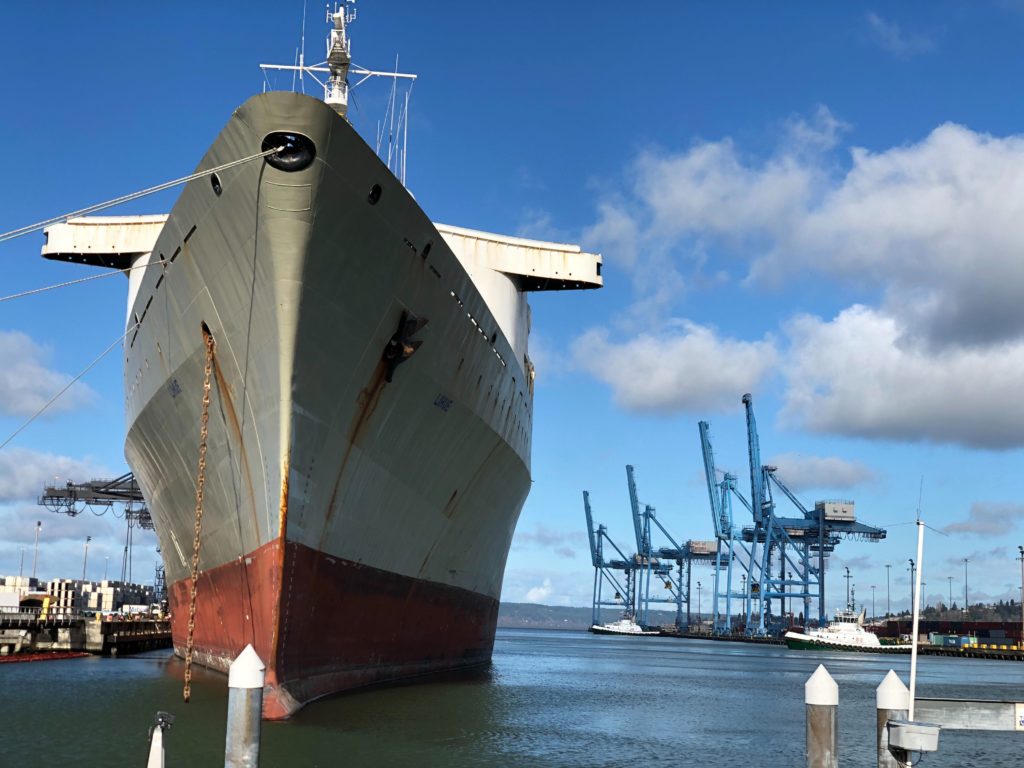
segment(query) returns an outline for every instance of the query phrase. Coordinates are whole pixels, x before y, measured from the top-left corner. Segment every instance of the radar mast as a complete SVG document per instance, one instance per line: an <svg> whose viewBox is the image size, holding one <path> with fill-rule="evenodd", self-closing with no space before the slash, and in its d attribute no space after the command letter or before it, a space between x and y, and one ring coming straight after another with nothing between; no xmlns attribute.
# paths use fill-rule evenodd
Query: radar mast
<svg viewBox="0 0 1024 768"><path fill-rule="evenodd" d="M333 22L334 26L331 30L327 45L327 55L326 62L330 71L325 88L324 101L343 117L347 116L348 102L348 74L351 61L350 41L347 35L347 25L356 19L355 0L343 0L332 12L328 5L327 22Z"/></svg>

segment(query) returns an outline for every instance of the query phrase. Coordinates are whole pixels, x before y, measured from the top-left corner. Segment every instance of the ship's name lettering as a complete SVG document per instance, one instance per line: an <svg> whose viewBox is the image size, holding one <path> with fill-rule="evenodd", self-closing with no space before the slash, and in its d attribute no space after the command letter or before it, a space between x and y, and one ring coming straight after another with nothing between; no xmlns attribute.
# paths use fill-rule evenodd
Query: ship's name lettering
<svg viewBox="0 0 1024 768"><path fill-rule="evenodd" d="M444 412L447 412L453 403L453 400L443 394L438 394L433 403L437 407Z"/></svg>

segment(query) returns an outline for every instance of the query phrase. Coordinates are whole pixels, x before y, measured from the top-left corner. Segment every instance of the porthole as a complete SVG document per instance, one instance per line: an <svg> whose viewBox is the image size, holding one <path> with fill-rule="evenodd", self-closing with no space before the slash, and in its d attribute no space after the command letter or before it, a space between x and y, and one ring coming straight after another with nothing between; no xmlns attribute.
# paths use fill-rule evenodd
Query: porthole
<svg viewBox="0 0 1024 768"><path fill-rule="evenodd" d="M380 199L382 192L382 190L379 184L374 184L370 190L368 197L368 203L375 206Z"/></svg>
<svg viewBox="0 0 1024 768"><path fill-rule="evenodd" d="M422 259L426 259L431 250L432 246L432 241L428 241L423 247L421 254Z"/></svg>
<svg viewBox="0 0 1024 768"><path fill-rule="evenodd" d="M212 189L217 196L221 195L223 190L221 182L218 175L215 173L210 176Z"/></svg>

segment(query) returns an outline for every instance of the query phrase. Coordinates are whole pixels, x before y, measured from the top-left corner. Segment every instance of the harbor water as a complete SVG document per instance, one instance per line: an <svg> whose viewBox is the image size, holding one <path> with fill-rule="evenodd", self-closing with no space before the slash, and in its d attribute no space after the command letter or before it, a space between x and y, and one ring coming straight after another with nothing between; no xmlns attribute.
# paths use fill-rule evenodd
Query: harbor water
<svg viewBox="0 0 1024 768"><path fill-rule="evenodd" d="M263 724L262 766L517 766L619 766L648 764L710 766L793 767L804 766L804 681L823 662L840 686L840 766L874 766L874 690L891 667L906 681L910 657L788 650L784 647L664 638L599 637L582 632L499 630L491 668L422 684L384 688L333 697L310 705L287 722ZM177 719L165 738L168 766L222 766L227 694L226 677L200 670L193 679L191 704L181 703L182 663L164 650L126 659L90 658L0 665L0 766L144 766L148 747L147 732L157 710L169 710ZM1024 700L1024 665L1017 662L928 657L920 661L919 696ZM944 731L937 752L925 758L931 767L975 765L995 768L1024 765L1024 733Z"/></svg>

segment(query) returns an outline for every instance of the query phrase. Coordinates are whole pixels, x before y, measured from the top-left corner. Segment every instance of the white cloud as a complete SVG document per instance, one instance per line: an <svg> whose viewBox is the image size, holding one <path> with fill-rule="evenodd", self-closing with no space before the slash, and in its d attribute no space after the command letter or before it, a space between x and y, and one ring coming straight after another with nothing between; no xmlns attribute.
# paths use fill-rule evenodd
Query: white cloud
<svg viewBox="0 0 1024 768"><path fill-rule="evenodd" d="M935 50L935 41L931 36L921 33L905 33L897 23L885 20L873 12L867 12L866 17L870 36L873 42L884 50L900 58L908 58L915 55Z"/></svg>
<svg viewBox="0 0 1024 768"><path fill-rule="evenodd" d="M942 124L918 142L876 151L853 147L845 157L833 151L845 126L823 106L809 120L791 119L775 151L762 158L747 157L730 138L695 144L684 152L644 151L627 171L627 193L600 200L595 223L583 236L631 274L641 302L664 307L683 292L685 275L702 267L710 250L751 262L747 283L783 285L789 277L810 271L884 294L884 309L901 320L903 332L937 347L988 345L1024 334L1024 259L1018 258L1024 225L1024 136L994 137L954 124Z"/></svg>
<svg viewBox="0 0 1024 768"><path fill-rule="evenodd" d="M1024 287L1024 261L1018 256L1024 234L1024 137L994 138L954 124L940 125L920 142L875 153L856 148L851 151L851 168L817 197L805 198L780 215L785 220L784 235L772 238L751 269L751 281L778 281L801 270L812 270L847 281L856 281L885 291L884 308L902 321L905 335L924 338L934 346L979 346L1018 337L1024 332L1024 310L1019 299ZM749 228L757 223L739 210L737 227Z"/></svg>
<svg viewBox="0 0 1024 768"><path fill-rule="evenodd" d="M686 321L675 321L658 332L645 332L623 342L613 341L606 329L591 329L574 342L574 361L577 366L611 386L615 401L623 407L632 410L657 412L679 410L705 411L732 407L743 392L755 390L769 374L777 359L776 343L769 337L752 342L720 337L714 329Z"/></svg>
<svg viewBox="0 0 1024 768"><path fill-rule="evenodd" d="M566 554L570 557L574 557L576 552L569 546L587 547L586 535L581 530L566 531L550 528L542 523L537 523L532 531L517 530L512 543L516 545L533 544L546 548L554 549L557 553Z"/></svg>
<svg viewBox="0 0 1024 768"><path fill-rule="evenodd" d="M592 598L593 571L589 568L582 570L563 571L546 568L518 568L513 566L506 570L501 597L502 602L530 602L564 606L590 606ZM571 565L578 566L582 563L577 560ZM584 559L584 563L589 567L589 559Z"/></svg>
<svg viewBox="0 0 1024 768"><path fill-rule="evenodd" d="M64 578L80 578L85 560L85 537L92 536L88 551L87 578L102 579L105 569L109 578L120 578L126 525L109 511L97 518L87 510L75 517L52 513L34 504L0 505L0 529L6 533L0 541L0 575L17 575L20 568L25 576L32 573L36 522L41 521L37 561L37 574L41 579ZM136 529L133 534L133 581L152 584L155 563L160 557L155 551L157 544L155 535L150 531Z"/></svg>
<svg viewBox="0 0 1024 768"><path fill-rule="evenodd" d="M541 585L533 587L527 591L524 597L524 602L533 603L541 603L550 598L553 592L553 587L549 578L545 578Z"/></svg>
<svg viewBox="0 0 1024 768"><path fill-rule="evenodd" d="M659 321L654 327L617 340L605 329L593 329L578 339L575 364L612 386L619 405L637 410L707 409L730 403L737 392L755 390L778 363L787 380L785 417L813 431L899 440L943 442L996 449L1024 445L1024 414L1007 407L1024 387L1024 294L1024 136L994 137L954 124L943 124L919 141L876 151L852 147L843 166L835 149L846 126L824 107L807 120L791 119L776 149L764 158L750 158L730 139L697 143L682 152L644 151L628 171L627 192L600 200L592 235L608 257L633 274L636 307L649 307ZM830 320L800 314L785 324L782 341L720 338L715 331L687 321L663 322L695 269L722 275L723 255L749 262L748 291L812 274L831 279L878 302L876 306L852 305Z"/></svg>
<svg viewBox="0 0 1024 768"><path fill-rule="evenodd" d="M778 467L778 476L792 491L799 491L809 489L829 489L838 490L856 487L874 479L875 473L871 468L861 462L848 460L832 456L827 457L811 456L798 453L783 453L773 457L767 463Z"/></svg>
<svg viewBox="0 0 1024 768"><path fill-rule="evenodd" d="M110 578L120 577L125 536L125 526L119 505L116 509L81 510L76 517L54 512L36 504L46 484L61 484L71 480L82 482L96 478L113 476L103 465L88 457L82 459L19 448L0 449L0 529L5 533L0 539L0 574L17 574L24 556L24 575L31 573L37 520L41 522L37 573L41 578L80 577L83 565L85 537L90 536L87 577L97 579L102 578L105 567ZM156 540L152 532L137 529L133 535L133 576L136 581L151 584L154 564L160 557L155 554Z"/></svg>
<svg viewBox="0 0 1024 768"><path fill-rule="evenodd" d="M999 537L1015 529L1020 521L1024 519L1024 505L1012 503L984 502L976 502L971 505L966 520L944 526L942 530L947 533L963 533L981 536ZM1006 552L1000 551L999 556L1003 556Z"/></svg>
<svg viewBox="0 0 1024 768"><path fill-rule="evenodd" d="M35 501L42 493L45 484L73 480L77 482L87 481L100 476L113 476L91 458L79 459L66 456L20 448L8 448L0 450L0 503L16 501Z"/></svg>
<svg viewBox="0 0 1024 768"><path fill-rule="evenodd" d="M1024 387L1024 341L978 350L954 348L938 352L906 338L897 319L871 308L858 305L845 310L829 323L808 315L796 317L786 328L791 342L783 372L788 382L782 417L815 432L888 439L957 443L978 447L1002 449L1024 444L1024 413L1010 407Z"/></svg>
<svg viewBox="0 0 1024 768"><path fill-rule="evenodd" d="M54 395L70 381L71 377L47 367L46 363L50 355L49 350L37 344L26 334L15 331L0 331L0 359L4 362L0 370L0 413L21 416L32 416ZM69 410L92 401L96 393L79 381L50 407L49 413Z"/></svg>

